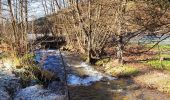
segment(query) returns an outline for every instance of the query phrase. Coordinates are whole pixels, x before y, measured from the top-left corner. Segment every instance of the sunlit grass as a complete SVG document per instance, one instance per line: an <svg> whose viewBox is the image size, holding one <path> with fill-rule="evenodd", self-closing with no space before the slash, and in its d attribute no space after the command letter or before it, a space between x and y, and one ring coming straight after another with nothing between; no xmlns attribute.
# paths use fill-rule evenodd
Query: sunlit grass
<svg viewBox="0 0 170 100"><path fill-rule="evenodd" d="M99 60L95 63L95 65L100 66L101 66L109 62L110 58L107 58Z"/></svg>
<svg viewBox="0 0 170 100"><path fill-rule="evenodd" d="M158 48L158 47L159 46L159 49L163 51L167 51L170 50L170 45L159 45L158 46L155 46L153 49L155 51L159 51ZM153 44L147 44L146 47L149 48L153 47L155 45Z"/></svg>
<svg viewBox="0 0 170 100"><path fill-rule="evenodd" d="M130 66L124 65L123 66L119 66L113 67L114 66L109 66L105 68L106 72L107 73L112 75L113 76L117 77L130 76L136 75L139 71L135 68Z"/></svg>
<svg viewBox="0 0 170 100"><path fill-rule="evenodd" d="M161 57L167 59L168 58L169 59L170 58L170 54L160 54L162 55L157 54L156 56L155 54L155 58L159 59Z"/></svg>
<svg viewBox="0 0 170 100"><path fill-rule="evenodd" d="M153 61L148 61L147 64L148 64L152 67L156 69L158 69L169 70L170 72L170 61L164 60L165 61L155 60L151 60Z"/></svg>
<svg viewBox="0 0 170 100"><path fill-rule="evenodd" d="M12 54L7 53L3 53L5 54L0 55L1 56L0 60L1 60L4 67L10 69L11 69L21 64L20 63L20 62L18 58Z"/></svg>
<svg viewBox="0 0 170 100"><path fill-rule="evenodd" d="M146 61L142 63L147 63L148 64L155 69L161 70L159 69L164 70L169 70L170 72L170 54L166 51L170 51L170 45L159 45L159 50L157 45L153 50L159 53L152 57L155 59L158 59L156 60ZM153 46L153 44L149 44L146 46L151 47Z"/></svg>
<svg viewBox="0 0 170 100"><path fill-rule="evenodd" d="M149 73L142 75L141 75L135 78L135 81L141 85L145 87L153 88L158 90L162 92L165 92L170 93L170 75L168 74L166 74L158 72L151 72L153 73Z"/></svg>

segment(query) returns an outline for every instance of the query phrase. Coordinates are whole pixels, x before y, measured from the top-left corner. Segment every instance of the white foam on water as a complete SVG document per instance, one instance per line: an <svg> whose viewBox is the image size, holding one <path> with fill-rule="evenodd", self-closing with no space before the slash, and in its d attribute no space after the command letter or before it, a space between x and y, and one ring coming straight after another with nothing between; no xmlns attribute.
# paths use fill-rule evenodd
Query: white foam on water
<svg viewBox="0 0 170 100"><path fill-rule="evenodd" d="M83 62L82 61L81 65L80 65L82 70L86 73L87 77L83 78L79 76L73 74L69 74L67 78L68 84L72 86L82 85L84 86L88 86L95 82L100 81L104 78L106 78L108 80L113 80L117 78L113 77L112 77L108 75L106 75L97 71L91 66Z"/></svg>

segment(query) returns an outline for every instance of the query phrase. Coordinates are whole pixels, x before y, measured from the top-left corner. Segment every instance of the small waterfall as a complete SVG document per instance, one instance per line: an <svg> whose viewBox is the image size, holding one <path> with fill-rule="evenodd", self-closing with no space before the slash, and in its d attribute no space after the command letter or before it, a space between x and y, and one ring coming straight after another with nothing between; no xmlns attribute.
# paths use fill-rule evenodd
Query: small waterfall
<svg viewBox="0 0 170 100"><path fill-rule="evenodd" d="M80 68L86 73L87 77L83 78L77 75L73 74L69 74L67 78L68 80L68 84L74 86L81 85L88 86L95 82L103 80L113 80L117 78L113 77L112 77L108 75L106 75L102 73L97 71L91 66L83 62L79 65L81 66L76 66Z"/></svg>

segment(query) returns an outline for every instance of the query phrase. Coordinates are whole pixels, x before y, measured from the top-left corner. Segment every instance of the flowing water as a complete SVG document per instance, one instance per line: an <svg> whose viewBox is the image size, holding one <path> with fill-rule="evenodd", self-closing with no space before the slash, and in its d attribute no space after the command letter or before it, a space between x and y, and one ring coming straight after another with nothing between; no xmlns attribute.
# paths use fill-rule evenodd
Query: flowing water
<svg viewBox="0 0 170 100"><path fill-rule="evenodd" d="M89 65L83 62L82 61L79 56L80 55L74 54L65 53L64 57L66 62L68 66L68 71L70 75L68 77L68 81L70 85L69 89L70 93L71 100L162 100L170 100L168 95L164 94L154 90L150 90L145 88L141 88L140 86L136 84L129 78L116 79L116 78L110 76L102 73L94 69L95 67Z"/></svg>
<svg viewBox="0 0 170 100"><path fill-rule="evenodd" d="M74 72L70 70L70 72L67 76L67 80L69 85L74 86L82 85L86 86L90 85L95 82L102 80L114 80L115 78L108 75L106 75L97 71L91 66L83 62L80 65L76 66L74 66L76 69L81 71L81 75L82 74L84 73L84 77L81 76L77 74L71 72ZM37 51L36 54L36 58L35 58L37 62L42 63L43 63L42 67L43 69L52 71L52 72L57 74L55 75L59 75L61 78L65 78L63 77L64 73L64 67L60 54L60 52L56 50L50 50L44 51L46 50L40 50L42 51ZM68 67L70 66L68 65L67 65ZM64 55L63 53L62 55Z"/></svg>
<svg viewBox="0 0 170 100"><path fill-rule="evenodd" d="M83 62L78 66L75 66L77 70L79 70L80 73L78 74L84 74L83 76L85 77L80 77L83 75L76 75L73 73L74 74L69 74L68 77L68 83L69 85L78 86L82 85L83 86L88 86L92 84L93 83L103 80L112 80L117 79L108 75L106 75L97 71L91 66Z"/></svg>
<svg viewBox="0 0 170 100"><path fill-rule="evenodd" d="M81 61L80 57L75 54L71 55L72 54L62 53L65 63L68 66L66 67L67 73L67 80L69 87L69 91L71 100L162 100L169 100L168 96L154 90L144 89L141 88L137 85L130 79L117 79L108 75L102 73L94 69L94 67L87 64ZM43 68L51 71L63 78L64 72L64 68L60 54L58 50L41 50L36 52L36 55L35 60L40 63L44 63L42 67Z"/></svg>

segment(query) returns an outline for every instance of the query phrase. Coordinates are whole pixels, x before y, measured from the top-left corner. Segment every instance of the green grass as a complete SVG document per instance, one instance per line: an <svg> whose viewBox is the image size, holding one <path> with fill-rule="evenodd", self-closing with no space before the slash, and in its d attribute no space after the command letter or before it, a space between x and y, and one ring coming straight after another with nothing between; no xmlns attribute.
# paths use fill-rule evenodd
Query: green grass
<svg viewBox="0 0 170 100"><path fill-rule="evenodd" d="M135 68L130 66L124 65L122 66L110 67L106 67L106 73L111 74L113 76L118 77L131 76L136 75L139 71Z"/></svg>
<svg viewBox="0 0 170 100"><path fill-rule="evenodd" d="M170 59L170 54L166 53L168 54L164 54L168 51L170 51L170 45L159 45L159 47L161 51L161 52L165 53L160 55L158 54L153 57L157 59L158 60L147 61L143 63L145 63L149 64L151 66L156 69L161 70L159 69L164 70L169 70L170 72L170 61L169 60L165 60L161 61L160 60L159 61L160 57L166 59ZM158 50L158 46L155 46L155 48L153 48L154 51L159 52ZM148 48L153 46L153 44L148 44L147 46Z"/></svg>
<svg viewBox="0 0 170 100"><path fill-rule="evenodd" d="M95 65L100 66L101 66L109 62L110 60L110 58L103 58L105 59L101 59L96 62Z"/></svg>
<svg viewBox="0 0 170 100"><path fill-rule="evenodd" d="M160 60L154 60L152 61L148 61L147 64L151 65L153 68L158 69L169 70L170 72L170 61L166 61L166 60L161 62Z"/></svg>
<svg viewBox="0 0 170 100"><path fill-rule="evenodd" d="M170 50L170 45L159 45L159 49L163 51L167 51ZM145 47L149 48L153 46L155 44L149 44ZM157 51L158 50L158 46L156 46L152 49L155 50Z"/></svg>
<svg viewBox="0 0 170 100"><path fill-rule="evenodd" d="M170 54L162 54L160 55L158 54L154 56L158 59L160 58L160 56L164 58L170 58Z"/></svg>
<svg viewBox="0 0 170 100"><path fill-rule="evenodd" d="M87 55L83 54L81 54L80 57L83 61L86 61L87 59Z"/></svg>
<svg viewBox="0 0 170 100"><path fill-rule="evenodd" d="M160 45L160 49L165 50L170 50L170 45Z"/></svg>

